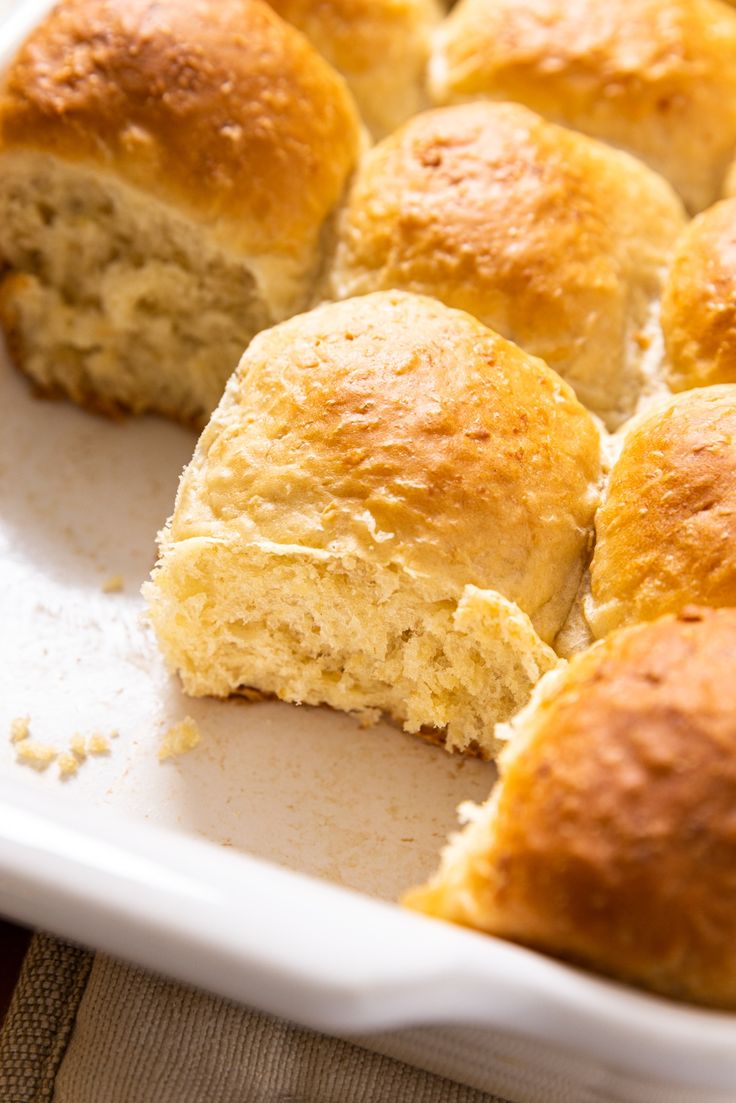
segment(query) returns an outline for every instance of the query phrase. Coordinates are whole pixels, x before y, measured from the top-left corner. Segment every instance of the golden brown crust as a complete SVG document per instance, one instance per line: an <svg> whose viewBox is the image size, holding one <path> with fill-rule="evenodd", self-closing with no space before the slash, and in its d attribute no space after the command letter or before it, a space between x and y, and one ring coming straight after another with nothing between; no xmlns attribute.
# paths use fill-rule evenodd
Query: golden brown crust
<svg viewBox="0 0 736 1103"><path fill-rule="evenodd" d="M670 384L676 390L722 383L736 383L736 199L728 199L718 204L695 219L682 235L670 271L662 305L662 324L668 353Z"/></svg>
<svg viewBox="0 0 736 1103"><path fill-rule="evenodd" d="M345 556L362 556L418 578L441 578L448 595L470 585L494 589L527 612L543 639L551 640L566 615L584 565L600 470L599 438L594 423L558 375L467 316L426 298L399 293L380 293L318 308L259 335L250 345L203 437L181 486L170 538L178 542L191 536L224 534L279 547L298 545Z"/></svg>
<svg viewBox="0 0 736 1103"><path fill-rule="evenodd" d="M168 0L62 0L21 49L6 77L0 112L0 141L3 149L37 149L114 174L206 224L215 239L228 250L256 256L274 255L301 260L314 249L321 224L338 200L357 153L359 138L356 112L343 83L300 35L275 16L261 0L198 0L190 5Z"/></svg>
<svg viewBox="0 0 736 1103"><path fill-rule="evenodd" d="M269 5L284 19L299 27L319 49L327 54L330 61L339 71L347 73L370 70L377 62L376 52L383 46L390 49L392 40L396 34L405 35L407 30L421 18L427 19L439 10L431 0L319 0L268 0Z"/></svg>
<svg viewBox="0 0 736 1103"><path fill-rule="evenodd" d="M682 393L634 425L627 435L621 455L614 467L606 495L596 517L597 542L591 568L592 603L586 615L596 635L603 636L613 628L673 612L692 601L715 606L736 606L736 385L724 385Z"/></svg>
<svg viewBox="0 0 736 1103"><path fill-rule="evenodd" d="M719 0L560 0L460 0L437 35L429 83L437 104L483 97L520 101L548 116L635 153L670 180L693 210L702 209L716 200L736 144L736 67L732 64L736 42L736 14Z"/></svg>
<svg viewBox="0 0 736 1103"><path fill-rule="evenodd" d="M285 0L268 0L279 15L299 28L322 55L345 77L366 122L374 136L381 137L427 104L424 78L432 28L439 22L441 12L437 0Z"/></svg>
<svg viewBox="0 0 736 1103"><path fill-rule="evenodd" d="M356 176L340 224L330 289L338 298L380 289L400 288L434 296L451 306L466 310L559 371L575 388L582 401L615 424L632 413L646 380L644 365L645 330L660 296L664 268L685 221L680 203L664 181L634 159L579 134L551 124L518 104L476 103L422 113L368 153Z"/></svg>
<svg viewBox="0 0 736 1103"><path fill-rule="evenodd" d="M736 610L689 609L679 616L621 632L572 661L557 688L521 725L502 761L502 778L462 879L462 891L443 892L441 883L413 895L414 905L669 995L716 1007L736 1008Z"/></svg>

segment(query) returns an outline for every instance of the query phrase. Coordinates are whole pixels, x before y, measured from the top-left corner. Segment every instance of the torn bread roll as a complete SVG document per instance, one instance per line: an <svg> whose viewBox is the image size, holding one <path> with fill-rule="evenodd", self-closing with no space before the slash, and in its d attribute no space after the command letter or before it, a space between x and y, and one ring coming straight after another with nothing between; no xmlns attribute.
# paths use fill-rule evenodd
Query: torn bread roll
<svg viewBox="0 0 736 1103"><path fill-rule="evenodd" d="M407 894L405 903L417 910L523 944L668 996L720 1008L736 1009L736 679L736 610L691 609L679 615L616 633L541 682L532 704L512 722L510 743L501 756L501 779L484 807L467 809L469 824L445 849L438 874L426 885Z"/></svg>
<svg viewBox="0 0 736 1103"><path fill-rule="evenodd" d="M411 732L431 732L451 749L494 753L490 718L507 718L525 701L539 676L558 662L550 644L566 618L587 561L600 473L600 441L594 421L556 374L470 317L427 298L399 293L380 293L318 308L256 337L244 356L181 481L174 514L161 538L159 563L147 590L152 620L167 661L191 695L227 696L248 687L289 701L389 714Z"/></svg>
<svg viewBox="0 0 736 1103"><path fill-rule="evenodd" d="M438 0L288 0L268 0L272 7L283 17L299 28L316 48L345 78L366 124L375 138L383 137L428 104L425 77L432 29L438 24L442 11Z"/></svg>
<svg viewBox="0 0 736 1103"><path fill-rule="evenodd" d="M736 606L736 387L727 384L684 392L656 407L627 427L624 443L596 517L596 545L591 567L591 593L584 605L586 617L595 635L601 637L615 628L674 612L692 601L712 606Z"/></svg>
<svg viewBox="0 0 736 1103"><path fill-rule="evenodd" d="M186 422L203 423L220 397L227 378L254 333L304 306L321 259L323 227L341 196L359 149L361 124L344 82L301 36L258 0L200 0L195 4L159 0L62 0L23 45L5 78L0 99L0 316L14 360L43 392L58 392L107 412L155 410Z"/></svg>
<svg viewBox="0 0 736 1103"><path fill-rule="evenodd" d="M634 153L669 180L693 212L705 208L719 198L724 177L736 150L736 12L719 0L483 0L461 0L436 32L430 68L430 88L435 103L442 104L480 98L519 101L550 118Z"/></svg>
<svg viewBox="0 0 736 1103"><path fill-rule="evenodd" d="M476 103L422 113L368 153L357 173L338 223L337 246L326 293L338 299L394 287L434 296L451 306L466 310L532 354L542 357L573 386L580 400L614 428L632 414L643 397L665 386L658 312L667 265L686 220L680 201L666 182L636 159L577 133L552 124L518 104Z"/></svg>

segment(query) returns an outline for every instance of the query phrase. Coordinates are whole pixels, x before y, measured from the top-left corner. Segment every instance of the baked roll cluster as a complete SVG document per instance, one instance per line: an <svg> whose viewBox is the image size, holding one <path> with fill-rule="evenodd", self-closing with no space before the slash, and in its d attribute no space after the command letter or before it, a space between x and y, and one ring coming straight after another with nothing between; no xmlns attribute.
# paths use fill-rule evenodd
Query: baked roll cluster
<svg viewBox="0 0 736 1103"><path fill-rule="evenodd" d="M736 1007L734 842L736 601L736 219L736 87L736 12L721 0L460 0L448 14L428 0L61 0L10 64L0 95L0 318L12 357L38 388L108 412L154 410L205 429L185 472L146 596L165 658L190 695L273 697L392 719L406 730L452 750L492 757L505 740L499 787L445 854L438 875L408 898L412 907L547 951L658 992L719 1007Z"/></svg>
<svg viewBox="0 0 736 1103"><path fill-rule="evenodd" d="M692 212L704 209L719 197L736 145L736 12L720 0L516 0L460 0L436 34L429 72L429 89L437 105L482 98L518 101L555 121L632 152L671 182Z"/></svg>

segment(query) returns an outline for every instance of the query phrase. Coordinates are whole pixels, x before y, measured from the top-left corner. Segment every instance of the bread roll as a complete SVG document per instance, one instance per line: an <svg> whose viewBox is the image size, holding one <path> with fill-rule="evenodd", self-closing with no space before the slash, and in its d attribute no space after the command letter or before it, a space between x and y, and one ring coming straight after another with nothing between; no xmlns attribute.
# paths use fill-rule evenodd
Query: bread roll
<svg viewBox="0 0 736 1103"><path fill-rule="evenodd" d="M634 153L669 180L694 212L718 199L724 176L736 146L736 13L719 0L461 0L437 32L430 68L430 88L435 102L441 104L483 97L522 102L553 120L568 125Z"/></svg>
<svg viewBox="0 0 736 1103"><path fill-rule="evenodd" d="M301 36L258 0L62 0L21 49L8 72L0 101L0 255L5 272L0 292L0 316L15 359L42 391L57 391L107 410L157 410L193 423L206 420L252 333L302 307L320 259L320 232L340 196L359 151L358 115L342 81Z"/></svg>
<svg viewBox="0 0 736 1103"><path fill-rule="evenodd" d="M601 637L614 628L675 611L692 601L713 606L736 606L736 385L721 385L682 393L645 416L628 431L620 457L613 468L607 492L596 517L597 542L591 568L591 597L585 612L594 634Z"/></svg>
<svg viewBox="0 0 736 1103"><path fill-rule="evenodd" d="M675 390L721 383L736 383L736 198L722 202L697 217L682 235L667 281L662 308L662 322L668 356L670 386Z"/></svg>
<svg viewBox="0 0 736 1103"><path fill-rule="evenodd" d="M476 103L427 112L415 118L368 153L358 172L339 223L338 244L328 290L335 298L398 287L431 295L467 311L557 369L575 389L580 400L614 427L633 412L641 395L654 387L663 371L657 313L665 268L685 220L681 204L665 181L626 154L549 123L520 105Z"/></svg>
<svg viewBox="0 0 736 1103"><path fill-rule="evenodd" d="M405 902L418 910L530 946L666 995L720 1008L736 1009L736 687L736 610L691 610L619 633L574 659L563 673L551 675L539 688L536 701L514 721L511 743L501 756L501 779L487 805L475 811L470 825L445 850L439 872L428 885L409 894Z"/></svg>
<svg viewBox="0 0 736 1103"><path fill-rule="evenodd" d="M432 28L439 22L441 10L438 0L268 0L276 11L299 28L319 51L345 78L366 123L375 137L382 137L428 104L425 88L425 72Z"/></svg>
<svg viewBox="0 0 736 1103"><path fill-rule="evenodd" d="M391 716L411 732L429 731L451 749L494 752L489 717L507 717L524 701L540 675L558 661L550 645L566 617L586 562L600 470L599 439L594 422L557 374L467 316L427 298L398 293L380 293L318 308L261 334L252 342L200 442L180 486L173 518L161 538L160 561L147 592L153 621L166 658L190 695L226 696L247 687L291 701Z"/></svg>

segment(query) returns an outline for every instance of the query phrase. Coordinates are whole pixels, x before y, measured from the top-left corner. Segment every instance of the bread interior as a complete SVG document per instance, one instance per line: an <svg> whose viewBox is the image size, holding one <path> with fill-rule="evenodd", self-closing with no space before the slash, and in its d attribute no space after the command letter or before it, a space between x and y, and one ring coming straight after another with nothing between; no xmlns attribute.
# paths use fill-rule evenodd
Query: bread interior
<svg viewBox="0 0 736 1103"><path fill-rule="evenodd" d="M224 696L250 688L290 701L367 714L371 719L385 713L416 734L431 731L449 750L474 751L490 758L496 751L492 722L509 717L525 702L542 673L558 664L557 656L537 635L527 615L496 592L468 586L455 595L435 579L417 577L395 564L380 566L358 558L340 558L322 550L294 545L234 545L209 537L192 537L164 547L163 558L147 589L153 621L169 665L180 673L187 694Z"/></svg>
<svg viewBox="0 0 736 1103"><path fill-rule="evenodd" d="M40 153L5 153L0 163L0 255L4 267L0 291L0 315L14 359L42 392L59 393L108 413L157 411L198 426L203 424L219 399L225 383L254 333L274 322L246 263L221 251L199 227L169 207L107 175Z"/></svg>

